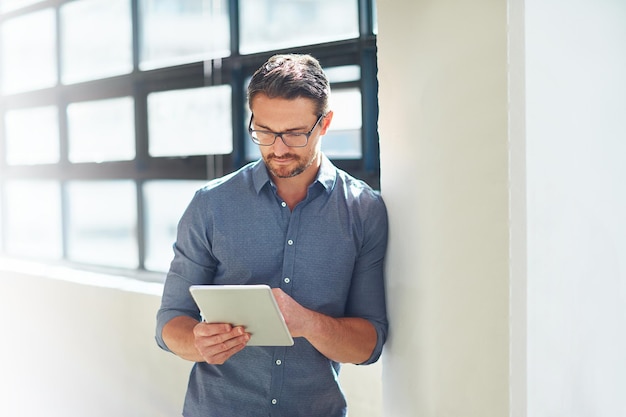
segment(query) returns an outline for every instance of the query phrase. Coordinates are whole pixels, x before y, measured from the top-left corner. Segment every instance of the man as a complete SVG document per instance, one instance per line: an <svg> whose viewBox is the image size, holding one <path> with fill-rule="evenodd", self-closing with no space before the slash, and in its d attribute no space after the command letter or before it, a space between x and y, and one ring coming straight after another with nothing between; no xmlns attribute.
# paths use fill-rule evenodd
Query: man
<svg viewBox="0 0 626 417"><path fill-rule="evenodd" d="M262 159L222 178L214 180L197 192L179 223L175 254L165 284L161 307L157 316L157 341L161 347L195 363L191 373L183 416L239 417L280 416L333 417L346 416L347 406L337 379L341 363L370 364L379 358L387 333L383 269L387 238L387 215L381 196L364 183L337 169L320 150L322 137L327 131L334 116L328 104L330 92L329 83L317 60L308 55L279 55L269 59L253 76L248 89L248 101L252 116L248 125L252 140L259 145ZM199 312L189 293L189 286L196 284L266 284L271 287L295 343L292 347L269 347L245 346L250 336L242 327L201 322Z"/></svg>

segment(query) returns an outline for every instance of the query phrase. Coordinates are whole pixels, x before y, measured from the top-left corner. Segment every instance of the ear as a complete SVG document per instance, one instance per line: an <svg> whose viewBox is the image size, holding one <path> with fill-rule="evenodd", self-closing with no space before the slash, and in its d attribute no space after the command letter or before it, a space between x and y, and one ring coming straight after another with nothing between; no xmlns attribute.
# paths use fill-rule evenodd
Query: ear
<svg viewBox="0 0 626 417"><path fill-rule="evenodd" d="M333 116L333 111L329 111L326 115L321 122L322 128L320 135L321 136L325 135L331 123Z"/></svg>

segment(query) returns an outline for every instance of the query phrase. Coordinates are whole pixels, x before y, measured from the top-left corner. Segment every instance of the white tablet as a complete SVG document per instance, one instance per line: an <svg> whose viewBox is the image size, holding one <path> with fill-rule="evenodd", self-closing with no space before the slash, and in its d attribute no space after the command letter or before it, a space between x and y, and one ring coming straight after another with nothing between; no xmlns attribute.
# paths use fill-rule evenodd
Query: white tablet
<svg viewBox="0 0 626 417"><path fill-rule="evenodd" d="M243 326L251 335L248 346L292 346L294 343L283 317L279 309L270 287L266 285L192 285L190 289L191 294L199 308L204 321L211 323L228 323L234 326Z"/></svg>

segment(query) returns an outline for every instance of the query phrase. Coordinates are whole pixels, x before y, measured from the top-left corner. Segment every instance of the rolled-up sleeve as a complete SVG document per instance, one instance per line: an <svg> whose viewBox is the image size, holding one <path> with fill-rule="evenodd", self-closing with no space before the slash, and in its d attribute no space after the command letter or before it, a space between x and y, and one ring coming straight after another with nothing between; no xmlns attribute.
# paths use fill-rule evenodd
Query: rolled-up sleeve
<svg viewBox="0 0 626 417"><path fill-rule="evenodd" d="M377 334L377 342L370 358L361 364L366 365L376 362L381 354L387 337L388 327L385 292L384 261L387 249L388 229L388 224L386 208L381 198L378 196L365 206L366 210L363 214L363 224L364 238L359 256L356 261L353 275L351 288L346 311L349 316L366 318L374 327Z"/></svg>
<svg viewBox="0 0 626 417"><path fill-rule="evenodd" d="M157 344L164 350L169 350L162 337L162 330L166 323L177 316L187 316L200 320L200 313L189 291L191 285L210 283L215 272L215 262L212 256L209 239L210 222L203 196L199 191L194 197L179 222L176 242L173 246L174 256L165 283L160 307L157 313L156 338Z"/></svg>

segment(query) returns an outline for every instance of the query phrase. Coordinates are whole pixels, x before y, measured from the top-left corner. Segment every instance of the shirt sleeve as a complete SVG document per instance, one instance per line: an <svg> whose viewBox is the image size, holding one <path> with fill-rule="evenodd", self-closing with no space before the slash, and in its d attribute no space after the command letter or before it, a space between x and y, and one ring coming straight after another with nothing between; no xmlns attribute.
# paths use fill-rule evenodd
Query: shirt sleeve
<svg viewBox="0 0 626 417"><path fill-rule="evenodd" d="M376 362L380 356L387 337L388 329L385 288L384 263L387 248L388 230L388 221L386 208L380 195L374 193L374 198L362 208L363 242L355 265L347 308L347 315L353 317L360 317L369 320L376 329L377 337L377 343L369 359L362 363L364 365Z"/></svg>
<svg viewBox="0 0 626 417"><path fill-rule="evenodd" d="M160 307L157 313L156 340L158 345L163 349L169 351L162 337L163 326L172 319L179 316L187 316L200 320L200 313L189 291L190 285L203 284L210 284L215 273L216 263L211 254L209 235L211 228L209 212L204 195L199 191L195 195L180 220L178 226L176 243L173 245L174 255L165 283Z"/></svg>

